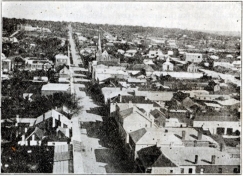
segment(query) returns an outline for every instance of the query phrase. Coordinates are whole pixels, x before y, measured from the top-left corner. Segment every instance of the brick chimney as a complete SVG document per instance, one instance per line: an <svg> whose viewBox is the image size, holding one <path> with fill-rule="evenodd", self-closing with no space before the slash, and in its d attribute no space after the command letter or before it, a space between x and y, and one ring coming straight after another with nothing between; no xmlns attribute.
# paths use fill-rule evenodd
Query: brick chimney
<svg viewBox="0 0 243 176"><path fill-rule="evenodd" d="M186 133L187 132L183 130L182 133L182 140L185 140Z"/></svg>
<svg viewBox="0 0 243 176"><path fill-rule="evenodd" d="M215 164L215 162L216 156L214 155L212 155L211 160L211 164Z"/></svg>
<svg viewBox="0 0 243 176"><path fill-rule="evenodd" d="M198 162L198 155L195 155L195 160L194 164L197 164Z"/></svg>

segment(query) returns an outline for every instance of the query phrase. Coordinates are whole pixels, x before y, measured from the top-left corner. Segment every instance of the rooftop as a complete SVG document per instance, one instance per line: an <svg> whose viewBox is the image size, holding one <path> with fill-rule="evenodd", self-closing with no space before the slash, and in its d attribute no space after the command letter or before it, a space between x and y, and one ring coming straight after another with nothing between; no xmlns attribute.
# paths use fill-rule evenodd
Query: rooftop
<svg viewBox="0 0 243 176"><path fill-rule="evenodd" d="M63 84L53 83L50 83L43 85L41 90L43 90L41 91L45 90L43 91L52 90L67 91L70 87L70 85L68 84Z"/></svg>
<svg viewBox="0 0 243 176"><path fill-rule="evenodd" d="M193 165L191 166L200 165L212 165L211 163L212 159L212 155L216 156L214 165L223 165L221 166L228 165L240 165L240 158L232 158L228 153L219 151L220 150L216 148L206 147L165 147L161 148L161 150L164 155L168 157L171 161L180 166L188 166ZM195 155L198 155L198 160L197 164L195 164Z"/></svg>
<svg viewBox="0 0 243 176"><path fill-rule="evenodd" d="M182 131L185 131L185 140L188 141L194 141L199 139L197 138L198 132L193 128L143 128L136 131L130 133L130 135L133 140L136 144L142 144L153 145L157 143L161 146L171 145L171 144L175 145L179 145L183 146L182 135ZM201 141L207 141L212 143L216 143L211 137L204 135L202 135L202 137Z"/></svg>
<svg viewBox="0 0 243 176"><path fill-rule="evenodd" d="M156 145L153 146L144 148L138 151L138 156L140 160L143 164L144 167L178 167L172 162L161 152L160 147L156 147Z"/></svg>
<svg viewBox="0 0 243 176"><path fill-rule="evenodd" d="M238 117L233 115L228 112L223 111L217 112L211 112L207 111L209 112L201 113L196 114L194 121L221 121L221 122L224 121L234 121L238 122L239 121Z"/></svg>

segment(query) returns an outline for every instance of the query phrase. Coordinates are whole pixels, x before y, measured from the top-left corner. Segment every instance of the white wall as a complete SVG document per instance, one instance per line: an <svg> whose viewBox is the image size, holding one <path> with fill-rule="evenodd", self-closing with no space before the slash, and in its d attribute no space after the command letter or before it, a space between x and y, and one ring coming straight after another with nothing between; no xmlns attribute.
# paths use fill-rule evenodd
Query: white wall
<svg viewBox="0 0 243 176"><path fill-rule="evenodd" d="M232 128L234 133L237 130L241 131L241 127L240 122L230 121L194 121L193 123L193 127L199 127L203 126L203 129L208 129L212 134L216 134L217 132L217 128L225 128L225 135L227 131L227 128Z"/></svg>

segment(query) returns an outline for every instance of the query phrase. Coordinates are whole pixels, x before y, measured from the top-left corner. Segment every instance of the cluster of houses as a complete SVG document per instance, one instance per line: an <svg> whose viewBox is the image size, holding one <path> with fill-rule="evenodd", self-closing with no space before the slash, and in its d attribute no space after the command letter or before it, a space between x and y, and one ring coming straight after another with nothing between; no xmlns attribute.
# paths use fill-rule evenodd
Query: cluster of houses
<svg viewBox="0 0 243 176"><path fill-rule="evenodd" d="M104 98L104 102L110 109L110 116L117 124L120 136L124 143L128 156L136 162L137 169L144 173L161 174L175 174L232 173L240 173L240 144L239 140L241 132L240 111L240 101L235 98L235 93L239 98L239 92L232 92L232 94L224 94L220 93L221 88L229 86L224 79L217 78L201 81L205 74L201 72L198 64L204 60L203 55L198 53L185 53L183 58L173 58L171 54L164 55L160 50L154 51L150 51L145 59L156 58L165 60L160 71L155 71L150 64L136 64L130 65L126 63L122 63L117 59L107 53L106 49L102 49L99 36L95 60L89 62L89 71L92 76L92 82L103 86L101 90ZM183 82L184 80L195 83L189 90L174 88L176 83L175 79L162 81L158 78L160 75L173 77ZM174 72L174 65L186 65L186 71L182 72ZM174 47L174 41L170 41L169 44ZM151 40L154 42L160 42L163 40ZM231 145L229 141L234 141ZM152 89L153 86L158 89Z"/></svg>
<svg viewBox="0 0 243 176"><path fill-rule="evenodd" d="M55 153L50 153L50 158L51 162L40 167L48 168L50 164L52 169L49 171L56 174L61 173L73 173L73 159L71 139L72 139L72 122L64 106L60 109L52 109L44 113L37 117L27 117L16 115L16 117L1 120L2 134L2 150L4 157L1 163L5 173L12 171L7 169L13 167L14 163L5 157L11 158L6 153L8 150L8 145L17 145L19 149L27 150L27 154L34 157L36 151L40 149ZM34 57L22 57L21 55L6 57L2 52L1 57L1 74L2 80L7 79L11 79L14 71L21 71L16 73L22 74L27 71L32 76L31 80L27 80L28 82L32 82L29 87L25 90L21 96L25 99L27 98L30 102L38 95L45 96L52 95L56 93L71 93L70 82L71 73L70 72L70 58L61 52L55 55L53 61L40 54ZM18 31L41 31L49 33L51 32L49 29L45 28L34 27L27 25L18 25ZM26 153L19 152L18 155L26 155ZM29 46L35 48L35 44ZM56 81L52 81L54 77Z"/></svg>
<svg viewBox="0 0 243 176"><path fill-rule="evenodd" d="M240 81L233 77L207 69L210 63L204 62L205 68L200 65L203 61L207 61L202 53L195 53L176 50L178 40L165 38L149 38L150 44L145 53L137 46L142 44L146 39L138 38L132 42L128 42L122 39L112 36L107 33L105 38L109 41L102 47L101 36L94 37L97 41L97 46L88 46L79 51L82 56L90 55L93 59L88 61L88 70L91 76L91 83L101 85L101 92L104 98L103 102L109 107L109 117L116 122L119 134L124 144L128 157L135 162L139 172L155 174L235 174L241 172L240 167L241 163L240 152L241 121L240 116L241 111L240 104L240 93L234 89L225 91L232 83L234 87L240 86ZM67 172L72 172L66 168L71 168L72 155L70 147L72 136L72 121L57 109L52 109L36 118L27 118L16 116L16 118L0 120L3 128L7 130L14 125L15 136L19 136L17 143L22 146L55 146L54 157L54 173L61 173L60 168ZM34 76L33 83L41 82L41 95L50 95L61 92L71 93L70 82L71 78L69 57L63 54L56 54L54 62L40 57L30 57L13 60L6 58L2 53L2 69L2 78L15 69L34 71L41 70L52 73L57 81L52 82L50 76ZM214 66L218 64L223 67L228 67L240 72L241 68L240 58L227 54L227 59L232 61L226 64L214 62ZM118 57L118 53L130 60L140 52L143 64L129 64L124 62ZM115 54L109 54L108 50L113 47L115 43L125 44L130 47L126 50L119 48ZM40 30L49 30L36 27L20 25L19 30L31 31ZM22 96L30 99L36 93L36 89L29 88ZM81 45L92 41L81 35L77 35ZM209 55L210 59L217 61L217 55ZM162 49L161 45L170 49L166 52ZM177 51L179 55L175 56ZM211 79L203 79L206 77Z"/></svg>

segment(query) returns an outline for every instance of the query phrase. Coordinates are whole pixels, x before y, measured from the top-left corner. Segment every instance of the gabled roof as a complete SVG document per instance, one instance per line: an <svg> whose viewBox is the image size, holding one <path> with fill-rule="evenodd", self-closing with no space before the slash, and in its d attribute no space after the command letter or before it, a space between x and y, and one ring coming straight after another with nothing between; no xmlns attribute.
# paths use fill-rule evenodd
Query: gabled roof
<svg viewBox="0 0 243 176"><path fill-rule="evenodd" d="M48 118L53 118L58 119L59 114L61 119L60 120L66 121L70 121L67 117L57 111L53 109L51 110L50 110L36 118L35 125L40 123L44 121L45 120L50 119Z"/></svg>
<svg viewBox="0 0 243 176"><path fill-rule="evenodd" d="M28 135L30 131L26 131L28 132L24 135L27 135L26 140L27 140L32 136L35 134L37 137L37 138L41 140L42 139L44 135L44 131L41 129L37 127L35 127L33 131L32 131L30 135ZM32 130L32 128L29 129Z"/></svg>
<svg viewBox="0 0 243 176"><path fill-rule="evenodd" d="M143 148L137 152L139 158L145 168L150 167L154 164L162 153L159 146L158 148L155 144L154 146L150 146L150 147Z"/></svg>
<svg viewBox="0 0 243 176"><path fill-rule="evenodd" d="M155 109L149 113L154 116L155 119L160 118L165 118L165 114L158 110L159 109Z"/></svg>
<svg viewBox="0 0 243 176"><path fill-rule="evenodd" d="M58 74L70 74L70 71L68 66L64 65L60 68L61 69L56 71L60 73Z"/></svg>
<svg viewBox="0 0 243 176"><path fill-rule="evenodd" d="M126 109L119 112L120 116L124 118L133 113L133 108L128 108L130 109Z"/></svg>
<svg viewBox="0 0 243 176"><path fill-rule="evenodd" d="M145 128L142 128L140 129L130 133L130 136L134 142L135 143L139 141L147 131Z"/></svg>

